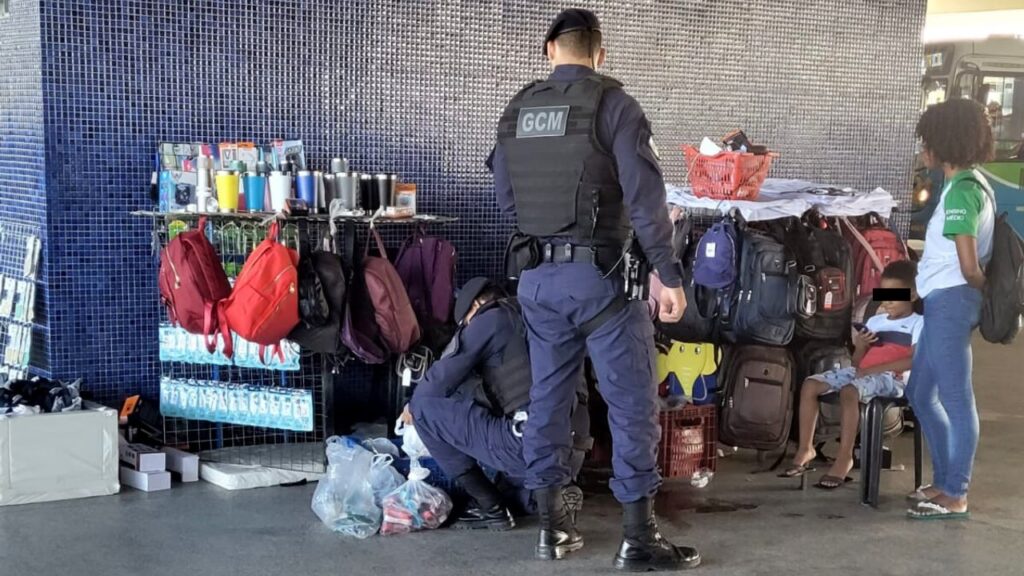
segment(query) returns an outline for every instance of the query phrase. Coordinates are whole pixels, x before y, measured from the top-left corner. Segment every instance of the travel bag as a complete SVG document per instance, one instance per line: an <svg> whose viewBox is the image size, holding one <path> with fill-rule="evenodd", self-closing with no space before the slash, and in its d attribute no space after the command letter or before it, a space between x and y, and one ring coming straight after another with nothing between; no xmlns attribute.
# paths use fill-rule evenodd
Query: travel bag
<svg viewBox="0 0 1024 576"><path fill-rule="evenodd" d="M1024 310L1024 242L1008 222L1005 211L997 217L994 229L992 256L986 268L986 280L979 326L982 335L986 341L993 343L1008 344L1012 343L1021 327L1021 315Z"/></svg>
<svg viewBox="0 0 1024 576"><path fill-rule="evenodd" d="M395 268L387 258L382 239L376 229L371 229L371 235L380 256L370 256L370 238L365 249L362 265L363 283L372 306L375 322L379 329L380 339L391 354L402 354L411 349L420 339L420 327L405 288Z"/></svg>
<svg viewBox="0 0 1024 576"><path fill-rule="evenodd" d="M798 292L798 278L795 259L781 241L763 232L748 229L742 234L740 268L736 286L729 298L728 313L719 315L724 322L723 328L726 338L732 342L785 346L791 341L795 330Z"/></svg>
<svg viewBox="0 0 1024 576"><path fill-rule="evenodd" d="M341 343L341 330L345 309L346 293L348 284L341 257L329 251L309 249L300 255L298 271L299 277L299 299L300 323L288 334L288 339L311 351L326 354L340 354L343 350Z"/></svg>
<svg viewBox="0 0 1024 576"><path fill-rule="evenodd" d="M763 451L772 451L784 447L789 437L793 413L795 367L792 355L787 349L758 345L740 345L727 349L719 382L722 390L720 441L726 445Z"/></svg>
<svg viewBox="0 0 1024 576"><path fill-rule="evenodd" d="M849 338L851 312L854 304L853 265L848 244L835 227L814 211L806 213L803 219L791 222L786 232L787 244L796 257L799 273L809 278L814 296L813 312L809 314L797 314L796 334L807 338L845 341Z"/></svg>

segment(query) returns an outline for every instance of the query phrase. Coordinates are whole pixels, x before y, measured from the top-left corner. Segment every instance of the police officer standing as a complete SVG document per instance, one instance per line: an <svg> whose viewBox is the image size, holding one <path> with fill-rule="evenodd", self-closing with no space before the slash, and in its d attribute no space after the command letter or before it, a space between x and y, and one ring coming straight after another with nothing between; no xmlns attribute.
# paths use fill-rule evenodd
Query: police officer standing
<svg viewBox="0 0 1024 576"><path fill-rule="evenodd" d="M541 522L536 555L543 559L557 559L583 546L583 539L565 506L562 491L569 480L570 418L575 390L575 378L588 350L608 407L613 443L613 493L623 506L623 539L614 561L616 568L633 571L676 570L698 566L701 557L694 548L674 546L660 535L653 515L653 498L661 481L655 464L659 435L654 367L654 329L641 298L645 298L641 251L667 288L658 296L663 321L680 320L686 305L678 263L671 254L671 227L665 202L665 189L649 122L637 102L623 91L621 82L594 72L605 60L599 20L591 11L570 8L557 16L546 35L544 52L554 67L549 79L528 84L510 101L499 122L497 144L490 158L499 206L517 218L519 241L509 245L528 256L513 259L529 262L519 278L518 294L528 332L533 379L529 417L524 428L523 447L527 472L526 487L533 490Z"/></svg>

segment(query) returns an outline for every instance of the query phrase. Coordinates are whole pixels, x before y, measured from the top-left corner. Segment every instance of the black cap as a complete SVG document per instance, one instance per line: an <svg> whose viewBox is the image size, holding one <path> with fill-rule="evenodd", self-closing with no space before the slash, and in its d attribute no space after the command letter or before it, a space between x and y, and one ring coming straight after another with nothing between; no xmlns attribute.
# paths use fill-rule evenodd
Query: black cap
<svg viewBox="0 0 1024 576"><path fill-rule="evenodd" d="M542 54L547 56L547 42L554 40L559 36L566 33L580 30L601 31L600 22L597 16L592 12L585 9L573 8L562 11L553 21L545 37L544 44L542 48Z"/></svg>
<svg viewBox="0 0 1024 576"><path fill-rule="evenodd" d="M454 318L457 324L461 324L478 296L487 288L492 285L492 281L488 278L484 277L475 277L468 281L458 292L454 309Z"/></svg>

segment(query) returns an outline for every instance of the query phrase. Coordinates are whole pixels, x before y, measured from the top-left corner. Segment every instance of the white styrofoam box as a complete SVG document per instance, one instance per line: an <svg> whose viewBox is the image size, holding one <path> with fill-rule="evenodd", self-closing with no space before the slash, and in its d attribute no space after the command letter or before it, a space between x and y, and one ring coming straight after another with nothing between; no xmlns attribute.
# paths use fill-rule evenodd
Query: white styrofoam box
<svg viewBox="0 0 1024 576"><path fill-rule="evenodd" d="M119 448L120 458L121 462L132 468L141 472L157 472L166 470L166 457L165 453L144 444L133 444L125 442L121 442Z"/></svg>
<svg viewBox="0 0 1024 576"><path fill-rule="evenodd" d="M16 416L0 416L0 505L12 505L116 494L119 490L118 415L114 410L87 402L83 404L83 410L63 413Z"/></svg>
<svg viewBox="0 0 1024 576"><path fill-rule="evenodd" d="M172 471L180 475L182 482L195 482L199 480L199 456L169 447L162 447L161 450L166 456L166 464L167 470Z"/></svg>
<svg viewBox="0 0 1024 576"><path fill-rule="evenodd" d="M171 477L170 472L164 471L149 471L147 472L139 471L127 466L120 467L120 479L123 484L142 491L151 492L163 490L167 490L171 488Z"/></svg>

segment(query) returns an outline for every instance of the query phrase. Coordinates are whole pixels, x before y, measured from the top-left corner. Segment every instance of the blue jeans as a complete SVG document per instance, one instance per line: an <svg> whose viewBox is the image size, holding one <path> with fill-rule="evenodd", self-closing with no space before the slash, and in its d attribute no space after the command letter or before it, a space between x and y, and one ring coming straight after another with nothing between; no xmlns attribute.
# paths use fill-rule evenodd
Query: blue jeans
<svg viewBox="0 0 1024 576"><path fill-rule="evenodd" d="M930 292L924 302L924 323L916 348L906 394L927 441L933 465L933 486L953 498L965 497L968 491L979 434L979 423L972 384L971 333L978 323L983 294L966 284Z"/></svg>

